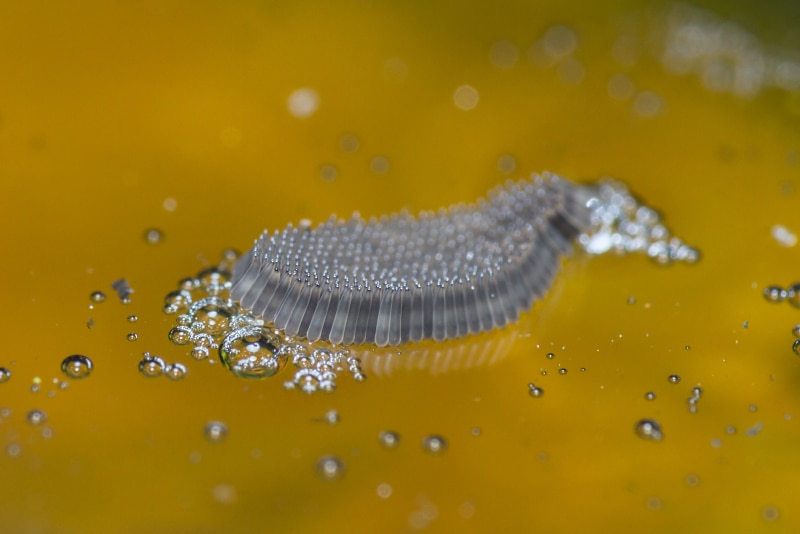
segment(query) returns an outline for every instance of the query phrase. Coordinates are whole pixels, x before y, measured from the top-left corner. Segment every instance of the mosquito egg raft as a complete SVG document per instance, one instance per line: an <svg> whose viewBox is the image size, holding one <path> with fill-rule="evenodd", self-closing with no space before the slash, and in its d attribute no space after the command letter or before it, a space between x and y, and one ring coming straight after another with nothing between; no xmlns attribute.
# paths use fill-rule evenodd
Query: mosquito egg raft
<svg viewBox="0 0 800 534"><path fill-rule="evenodd" d="M432 455L439 455L445 453L448 447L448 443L446 439L439 435L430 435L423 438L422 443L422 447L424 451Z"/></svg>
<svg viewBox="0 0 800 534"><path fill-rule="evenodd" d="M645 440L659 441L663 440L663 436L660 424L656 421L651 419L643 419L636 423L634 428L636 435Z"/></svg>
<svg viewBox="0 0 800 534"><path fill-rule="evenodd" d="M336 456L327 455L319 458L315 465L315 469L318 477L324 480L334 481L340 479L344 475L346 468L344 462Z"/></svg>
<svg viewBox="0 0 800 534"><path fill-rule="evenodd" d="M222 441L227 437L228 431L227 425L225 423L217 421L211 421L204 426L204 433L208 441L214 443L218 443Z"/></svg>
<svg viewBox="0 0 800 534"><path fill-rule="evenodd" d="M67 357L61 362L61 369L64 374L70 378L77 379L87 378L93 369L93 361L84 355L75 354Z"/></svg>

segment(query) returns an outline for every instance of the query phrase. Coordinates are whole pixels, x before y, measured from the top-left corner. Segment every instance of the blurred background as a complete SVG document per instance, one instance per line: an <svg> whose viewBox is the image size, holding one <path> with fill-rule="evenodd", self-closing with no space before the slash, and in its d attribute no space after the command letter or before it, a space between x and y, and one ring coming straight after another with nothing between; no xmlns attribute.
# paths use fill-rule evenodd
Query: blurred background
<svg viewBox="0 0 800 534"><path fill-rule="evenodd" d="M144 1L6 3L0 6L0 205L7 302L0 319L9 328L0 365L0 516L4 532L517 531L798 531L800 522L793 492L800 469L796 448L800 437L800 361L791 348L799 311L788 302L766 302L763 289L800 280L797 207L800 155L800 11L797 2L477 2ZM165 297L182 279L219 262L224 249L247 250L261 231L300 221L429 209L475 200L496 184L548 169L583 184L613 175L662 214L671 231L704 253L699 265L660 266L642 257L572 255L546 298L509 328L459 341L366 351L363 384L343 377L335 393L307 395L283 388L284 376L250 382L233 376L213 357L199 362L166 338L176 319L161 312ZM137 367L145 351L186 368L180 379L144 377ZM77 353L94 363L88 376L76 379L62 372L62 360ZM124 277L135 292L123 304L110 284ZM642 419L658 422L662 439L642 429ZM545 391L539 398L528 394L530 382ZM96 290L107 294L103 303L89 299Z"/></svg>

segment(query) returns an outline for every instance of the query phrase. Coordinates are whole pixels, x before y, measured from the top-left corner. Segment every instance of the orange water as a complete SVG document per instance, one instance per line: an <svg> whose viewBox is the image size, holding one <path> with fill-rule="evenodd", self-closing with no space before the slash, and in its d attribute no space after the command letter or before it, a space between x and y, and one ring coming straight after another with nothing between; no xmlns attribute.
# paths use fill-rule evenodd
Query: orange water
<svg viewBox="0 0 800 534"><path fill-rule="evenodd" d="M22 3L0 7L0 211L4 223L5 347L0 363L14 374L0 389L0 406L11 410L0 422L0 522L3 532L160 532L637 531L796 531L800 526L797 503L800 361L790 350L797 309L764 301L763 287L799 279L798 247L783 247L769 233L774 224L800 233L797 205L800 94L767 89L752 98L709 92L697 75L670 75L650 50L648 29L666 4L529 2L212 3L207 2ZM196 361L166 339L175 318L161 314L162 298L179 280L216 261L226 246L246 250L262 229L359 210L365 216L472 201L498 182L547 169L581 182L612 174L664 214L672 231L704 252L701 264L661 268L641 257L570 257L550 294L513 327L458 343L400 348L389 370L368 370L365 384L342 379L336 393L308 396L282 388L283 379L242 382L217 364ZM528 49L555 24L566 24L579 38L572 58L584 68L582 78L528 61ZM777 5L754 12L725 6L722 13L769 45L792 46L792 10ZM136 369L143 350L188 366L184 380L146 379ZM61 359L72 353L86 354L96 365L90 377L59 388ZM287 97L303 86L317 91L318 110L303 120L287 112ZM625 66L611 53L619 34L642 32L641 53ZM323 455L336 455L347 466L343 477L330 482L317 476L314 464ZM491 63L491 45L506 39L518 50L518 61L505 70ZM638 438L632 428L642 417L658 419L666 436L659 443ZM620 72L633 81L635 96L619 100L608 96L607 81ZM653 117L634 112L640 92L651 91L663 105ZM229 434L220 444L206 441L202 428L212 419L226 423ZM475 109L458 109L453 93L466 84L480 95ZM124 276L135 289L130 305L120 304L109 284ZM446 437L449 449L434 457L419 445L430 433ZM382 449L376 436L386 429L401 434L398 449ZM492 365L465 365L468 350L497 357ZM496 163L503 153L516 157L516 172L503 174ZM46 424L32 427L24 418L32 408L46 412ZM697 384L705 390L694 415L685 402ZM350 133L360 141L355 152L341 150L341 138ZM166 235L156 246L142 239L152 226ZM90 310L89 293L102 289L110 297ZM375 155L388 160L388 172L370 170ZM319 420L332 408L342 419L334 426ZM545 389L543 398L528 396L530 381ZM330 182L320 178L326 164L338 171ZM437 366L408 369L411 357Z"/></svg>

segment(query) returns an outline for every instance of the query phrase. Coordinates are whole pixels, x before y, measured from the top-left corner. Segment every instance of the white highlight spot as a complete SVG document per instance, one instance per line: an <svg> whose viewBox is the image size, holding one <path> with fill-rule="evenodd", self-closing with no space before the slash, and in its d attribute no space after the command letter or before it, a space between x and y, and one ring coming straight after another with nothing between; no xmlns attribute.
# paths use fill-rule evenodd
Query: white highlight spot
<svg viewBox="0 0 800 534"><path fill-rule="evenodd" d="M473 87L469 85L462 85L456 89L453 99L456 106L463 110L471 110L475 108L479 101L479 95L477 90Z"/></svg>
<svg viewBox="0 0 800 534"><path fill-rule="evenodd" d="M315 90L308 88L300 88L290 94L287 101L287 107L290 114L297 118L303 119L308 117L315 113L319 105L319 95Z"/></svg>
<svg viewBox="0 0 800 534"><path fill-rule="evenodd" d="M783 225L775 224L771 229L771 235L779 244L785 247L794 247L797 243L798 239L797 235Z"/></svg>
<svg viewBox="0 0 800 534"><path fill-rule="evenodd" d="M380 483L377 488L377 494L380 498L385 499L389 498L392 494L393 490L391 486L387 483Z"/></svg>

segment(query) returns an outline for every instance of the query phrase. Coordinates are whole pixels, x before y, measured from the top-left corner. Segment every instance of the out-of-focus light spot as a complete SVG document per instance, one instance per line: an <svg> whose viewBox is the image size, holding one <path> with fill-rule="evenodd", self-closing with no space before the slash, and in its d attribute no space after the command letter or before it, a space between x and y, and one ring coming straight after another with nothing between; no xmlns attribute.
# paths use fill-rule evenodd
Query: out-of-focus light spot
<svg viewBox="0 0 800 534"><path fill-rule="evenodd" d="M348 153L353 153L357 151L360 146L360 142L357 136L350 134L345 134L341 136L339 142L339 146L342 151Z"/></svg>
<svg viewBox="0 0 800 534"><path fill-rule="evenodd" d="M390 58L383 62L382 70L382 74L385 81L395 83L403 82L408 78L408 68L406 62L399 58Z"/></svg>
<svg viewBox="0 0 800 534"><path fill-rule="evenodd" d="M607 85L608 94L613 98L619 100L626 100L631 98L635 91L635 87L633 81L628 77L622 74L616 74L610 78Z"/></svg>
<svg viewBox="0 0 800 534"><path fill-rule="evenodd" d="M507 154L503 154L498 158L497 165L498 170L502 173L506 174L510 174L516 171L517 165L516 159L513 155Z"/></svg>
<svg viewBox="0 0 800 534"><path fill-rule="evenodd" d="M337 168L334 166L329 164L325 164L320 167L320 177L323 181L330 182L334 181L337 178L338 174Z"/></svg>
<svg viewBox="0 0 800 534"><path fill-rule="evenodd" d="M308 117L315 113L319 105L319 95L315 90L308 88L300 88L290 94L287 101L287 108L291 115L297 118L303 119Z"/></svg>
<svg viewBox="0 0 800 534"><path fill-rule="evenodd" d="M612 48L612 54L615 60L620 64L627 67L633 66L637 63L641 53L641 45L639 41L635 36L627 34L622 34L617 37Z"/></svg>
<svg viewBox="0 0 800 534"><path fill-rule="evenodd" d="M164 199L163 203L163 207L166 211L171 212L175 211L175 210L177 206L177 200L171 197L168 197Z"/></svg>
<svg viewBox="0 0 800 534"><path fill-rule="evenodd" d="M663 106L663 102L661 97L651 91L641 91L635 96L633 104L633 109L635 114L642 117L653 117L661 113Z"/></svg>
<svg viewBox="0 0 800 534"><path fill-rule="evenodd" d="M578 42L576 32L569 27L562 25L556 25L549 28L546 32L542 40L543 51L551 58L557 61L573 54L577 47Z"/></svg>
<svg viewBox="0 0 800 534"><path fill-rule="evenodd" d="M230 148L236 147L241 143L242 139L242 134L239 129L232 126L230 126L223 129L220 133L220 140L223 146Z"/></svg>
<svg viewBox="0 0 800 534"><path fill-rule="evenodd" d="M475 108L479 101L479 95L477 90L473 87L469 85L462 85L456 89L453 98L455 105L462 110L471 110Z"/></svg>
<svg viewBox="0 0 800 534"><path fill-rule="evenodd" d="M236 502L237 498L237 492L234 486L227 484L219 484L213 488L212 494L215 501L224 504L230 504Z"/></svg>
<svg viewBox="0 0 800 534"><path fill-rule="evenodd" d="M510 69L518 62L519 52L516 46L511 42L507 40L500 40L491 45L489 53L490 61L495 67L503 69Z"/></svg>
<svg viewBox="0 0 800 534"><path fill-rule="evenodd" d="M390 167L388 159L383 156L379 155L373 157L370 161L369 167L372 172L379 174L384 174L388 172Z"/></svg>
<svg viewBox="0 0 800 534"><path fill-rule="evenodd" d="M784 226L777 224L771 227L771 235L779 244L785 247L794 247L797 243L798 239L797 235Z"/></svg>
<svg viewBox="0 0 800 534"><path fill-rule="evenodd" d="M585 76L585 68L581 62L571 57L565 59L558 65L557 70L559 78L563 83L570 85L577 85L581 83Z"/></svg>
<svg viewBox="0 0 800 534"><path fill-rule="evenodd" d="M377 488L377 495L381 498L386 499L391 497L393 490L391 486L387 483L380 483Z"/></svg>

